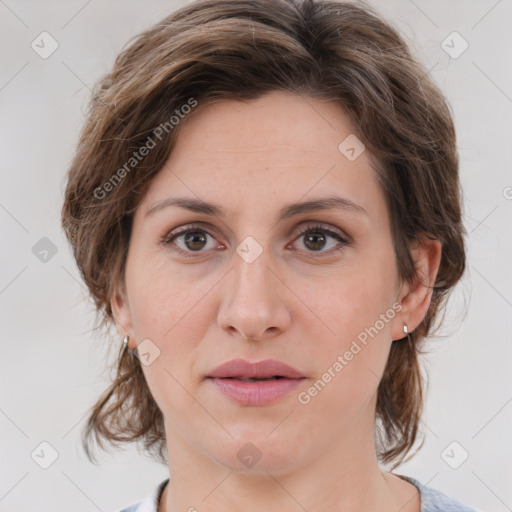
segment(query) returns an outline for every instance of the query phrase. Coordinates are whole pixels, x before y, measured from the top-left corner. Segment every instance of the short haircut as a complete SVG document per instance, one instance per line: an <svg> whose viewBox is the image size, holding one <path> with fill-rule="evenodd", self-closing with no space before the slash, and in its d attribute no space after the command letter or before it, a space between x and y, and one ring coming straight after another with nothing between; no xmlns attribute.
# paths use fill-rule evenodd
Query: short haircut
<svg viewBox="0 0 512 512"><path fill-rule="evenodd" d="M196 111L217 100L254 100L271 91L288 91L306 97L337 102L348 115L358 136L376 164L378 181L385 195L400 282L411 282L417 275L408 243L425 235L442 242L442 255L428 313L407 341L394 341L378 390L375 431L378 461L401 463L416 441L423 404L423 380L418 358L422 341L440 326L434 324L445 307L448 294L464 273L466 260L456 138L450 106L426 69L415 59L397 30L368 5L330 0L199 0L185 5L129 42L117 58L112 70L96 84L75 155L68 172L61 222L74 252L77 265L96 305L98 326L112 325L113 317L110 302L115 285L123 280L133 215L153 177L159 172L171 153L189 111ZM117 363L117 378L91 409L82 440L91 461L90 442L92 436L103 448L102 439L114 445L121 442L142 441L145 449L166 462L164 419L149 390L138 359L124 352ZM144 157L135 159L134 154L151 140L156 143Z"/></svg>

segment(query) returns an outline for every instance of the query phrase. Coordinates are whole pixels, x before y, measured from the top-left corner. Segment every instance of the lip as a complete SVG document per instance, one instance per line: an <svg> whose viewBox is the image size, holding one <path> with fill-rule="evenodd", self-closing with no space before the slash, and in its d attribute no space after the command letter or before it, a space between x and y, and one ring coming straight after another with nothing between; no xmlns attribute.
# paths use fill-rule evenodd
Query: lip
<svg viewBox="0 0 512 512"><path fill-rule="evenodd" d="M306 377L298 370L284 363L274 360L265 360L253 363L240 359L235 359L218 366L208 377L218 390L228 397L242 405L249 406L260 406L272 403L294 391ZM275 380L249 382L236 380L240 378L268 378L277 376L282 378Z"/></svg>
<svg viewBox="0 0 512 512"><path fill-rule="evenodd" d="M276 360L268 359L252 363L242 359L235 359L224 363L217 367L210 373L209 377L216 378L266 378L276 376L284 377L290 379L296 379L305 377L300 371L282 362Z"/></svg>

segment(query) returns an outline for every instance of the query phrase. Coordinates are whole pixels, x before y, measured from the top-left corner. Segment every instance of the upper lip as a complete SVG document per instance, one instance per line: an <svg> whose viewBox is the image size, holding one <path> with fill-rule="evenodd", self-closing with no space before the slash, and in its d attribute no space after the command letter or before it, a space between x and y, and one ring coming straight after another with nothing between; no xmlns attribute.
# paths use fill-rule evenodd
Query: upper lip
<svg viewBox="0 0 512 512"><path fill-rule="evenodd" d="M210 373L209 377L220 378L265 378L277 376L288 378L303 378L304 376L300 371L282 362L276 360L268 359L252 363L242 359L235 359L226 362L217 367Z"/></svg>

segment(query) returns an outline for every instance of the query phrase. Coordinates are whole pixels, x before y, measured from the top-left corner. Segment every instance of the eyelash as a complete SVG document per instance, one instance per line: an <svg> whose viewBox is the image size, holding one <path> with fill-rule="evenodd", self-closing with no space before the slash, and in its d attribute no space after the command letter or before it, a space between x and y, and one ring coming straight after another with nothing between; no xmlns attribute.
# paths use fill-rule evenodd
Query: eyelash
<svg viewBox="0 0 512 512"><path fill-rule="evenodd" d="M343 246L349 245L348 241L336 232L319 224L309 224L302 228L294 241L309 232L320 231L335 239ZM182 230L167 234L160 240L159 244L166 246L171 245L174 240L180 236L186 235L187 233L200 231L214 238L202 225L192 225ZM180 248L175 247L174 250L178 253L187 257L195 257L194 253L199 254L206 251L185 251ZM326 252L318 251L306 251L313 254L327 255L339 250L342 249L338 246Z"/></svg>

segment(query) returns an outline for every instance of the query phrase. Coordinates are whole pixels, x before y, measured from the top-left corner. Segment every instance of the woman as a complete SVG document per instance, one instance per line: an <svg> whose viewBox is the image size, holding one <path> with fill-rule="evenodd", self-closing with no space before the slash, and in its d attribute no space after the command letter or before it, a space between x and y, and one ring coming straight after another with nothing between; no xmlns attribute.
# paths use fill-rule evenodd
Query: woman
<svg viewBox="0 0 512 512"><path fill-rule="evenodd" d="M123 512L326 510L417 512L473 510L413 478L381 470L379 463L399 465L416 442L422 407L421 347L466 267L455 132L448 104L422 67L415 61L398 33L369 8L333 1L217 0L190 3L136 38L118 57L112 70L95 88L89 114L68 177L62 220L79 267L93 297L103 326L114 322L122 341L115 380L91 411L83 444L91 461L90 441L142 442L146 450L169 466L169 476L146 499L124 508Z"/></svg>

